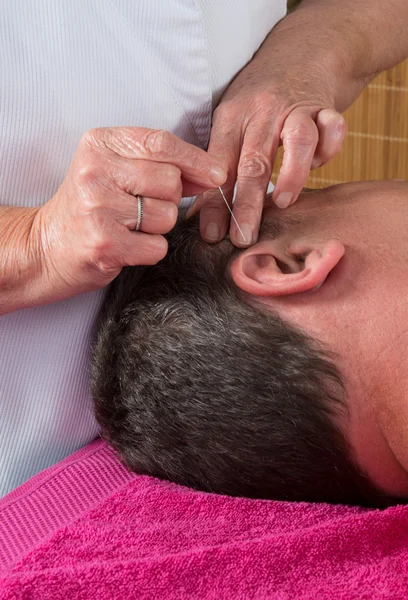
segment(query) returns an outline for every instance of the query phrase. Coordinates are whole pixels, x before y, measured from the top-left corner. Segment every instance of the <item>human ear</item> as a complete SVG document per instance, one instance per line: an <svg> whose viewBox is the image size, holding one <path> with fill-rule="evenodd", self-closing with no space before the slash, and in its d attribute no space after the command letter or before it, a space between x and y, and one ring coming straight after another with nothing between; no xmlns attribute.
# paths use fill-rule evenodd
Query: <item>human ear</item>
<svg viewBox="0 0 408 600"><path fill-rule="evenodd" d="M277 238L272 240L266 240L255 245L242 252L234 261L231 266L231 275L236 285L242 290L254 296L284 296L316 289L322 285L333 268L338 264L346 250L340 241L333 239L322 242L296 241L285 248L280 240Z"/></svg>

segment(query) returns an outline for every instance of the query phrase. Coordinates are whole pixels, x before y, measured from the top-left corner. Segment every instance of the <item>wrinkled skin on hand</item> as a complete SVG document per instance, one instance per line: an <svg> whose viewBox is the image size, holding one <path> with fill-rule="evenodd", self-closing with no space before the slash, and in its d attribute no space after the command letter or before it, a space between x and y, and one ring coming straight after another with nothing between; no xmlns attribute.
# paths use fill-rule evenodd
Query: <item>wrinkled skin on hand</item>
<svg viewBox="0 0 408 600"><path fill-rule="evenodd" d="M176 223L178 212L177 207L183 195L197 194L224 182L227 176L225 163L166 131L135 127L111 127L91 130L82 137L67 174L56 194L37 213L30 230L30 243L41 262L41 286L44 291L44 301L55 301L106 286L116 277L124 266L151 265L162 259L168 250L164 236ZM143 217L140 231L133 231L138 220L139 210L135 195L143 196Z"/></svg>
<svg viewBox="0 0 408 600"><path fill-rule="evenodd" d="M223 190L231 202L234 185L238 184L234 208L234 214L247 239L246 244L232 221L230 235L234 244L244 246L256 242L258 234L264 200L279 145L283 145L284 157L273 197L279 207L284 208L295 202L311 170L325 164L341 150L347 127L344 119L335 106L335 85L320 57L308 62L307 70L297 64L299 59L288 50L282 55L275 51L266 55L261 52L240 72L225 93L214 113L208 153L226 157L228 164L228 178ZM207 242L216 242L224 237L230 224L229 215L219 193L215 191L207 193L198 198L191 213L200 210L201 234Z"/></svg>

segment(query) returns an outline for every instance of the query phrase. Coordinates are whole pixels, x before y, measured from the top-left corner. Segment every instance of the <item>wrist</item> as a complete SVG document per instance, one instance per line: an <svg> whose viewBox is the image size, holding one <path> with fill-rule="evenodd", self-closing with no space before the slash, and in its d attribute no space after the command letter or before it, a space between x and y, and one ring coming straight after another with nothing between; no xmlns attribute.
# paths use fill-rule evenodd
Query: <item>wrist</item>
<svg viewBox="0 0 408 600"><path fill-rule="evenodd" d="M301 87L301 91L308 91L341 112L348 108L378 71L371 65L373 61L369 60L371 40L359 23L358 19L345 18L343 9L338 2L332 3L328 0L321 2L317 0L303 2L297 10L287 16L272 30L259 52L259 58L270 62L275 70L276 62L282 76L290 77L293 89Z"/></svg>
<svg viewBox="0 0 408 600"><path fill-rule="evenodd" d="M0 250L0 315L40 303L39 300L42 276L41 270L41 255L38 237L34 224L39 208L2 207L0 213L0 227L2 243Z"/></svg>

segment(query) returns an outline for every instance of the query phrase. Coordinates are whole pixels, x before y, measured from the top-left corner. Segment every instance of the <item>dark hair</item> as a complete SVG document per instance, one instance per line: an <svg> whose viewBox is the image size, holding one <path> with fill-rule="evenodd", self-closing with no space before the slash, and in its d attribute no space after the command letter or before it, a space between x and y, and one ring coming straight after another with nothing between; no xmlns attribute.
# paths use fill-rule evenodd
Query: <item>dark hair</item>
<svg viewBox="0 0 408 600"><path fill-rule="evenodd" d="M228 275L227 266L238 251L226 240L213 247L200 241L196 222L181 222L169 239L169 253L158 265L146 268L126 268L112 284L106 299L104 312L93 353L91 383L96 415L104 436L116 450L121 460L133 471L162 478L209 492L260 498L336 502L364 504L358 483L361 477L351 458L346 442L336 422L337 417L347 415L342 380L331 355L320 347L317 342L283 321L278 315L256 309L243 301Z"/></svg>

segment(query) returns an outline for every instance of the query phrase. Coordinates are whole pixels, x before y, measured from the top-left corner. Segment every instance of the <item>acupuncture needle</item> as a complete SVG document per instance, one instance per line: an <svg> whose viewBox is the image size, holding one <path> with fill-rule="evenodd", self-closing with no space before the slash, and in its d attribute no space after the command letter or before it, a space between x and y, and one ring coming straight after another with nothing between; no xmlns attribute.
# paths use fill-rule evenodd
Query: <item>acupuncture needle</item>
<svg viewBox="0 0 408 600"><path fill-rule="evenodd" d="M225 196L221 187L219 186L218 188L223 199L230 213L232 218L240 233L245 243L246 241L246 239L231 209Z"/></svg>

